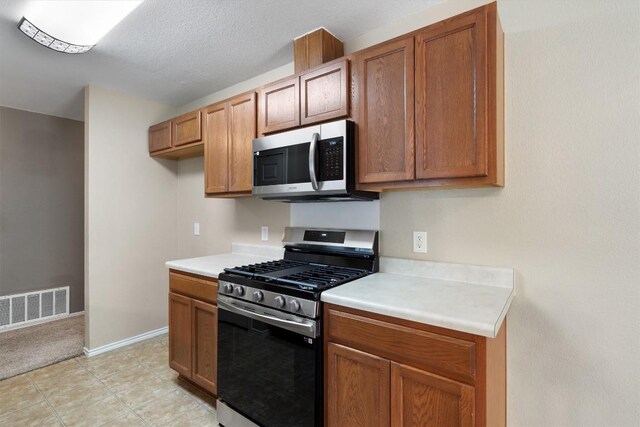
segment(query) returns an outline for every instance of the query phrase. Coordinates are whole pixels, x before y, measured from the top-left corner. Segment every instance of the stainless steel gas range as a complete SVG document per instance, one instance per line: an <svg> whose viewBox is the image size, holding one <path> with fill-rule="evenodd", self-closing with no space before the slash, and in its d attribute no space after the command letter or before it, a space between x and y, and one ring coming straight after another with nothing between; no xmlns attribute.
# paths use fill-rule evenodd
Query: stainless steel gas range
<svg viewBox="0 0 640 427"><path fill-rule="evenodd" d="M299 228L286 227L283 241L285 249L284 259L226 269L219 277L218 306L218 421L225 427L251 426L258 425L269 427L323 426L323 356L321 292L364 276L378 270L378 231Z"/></svg>

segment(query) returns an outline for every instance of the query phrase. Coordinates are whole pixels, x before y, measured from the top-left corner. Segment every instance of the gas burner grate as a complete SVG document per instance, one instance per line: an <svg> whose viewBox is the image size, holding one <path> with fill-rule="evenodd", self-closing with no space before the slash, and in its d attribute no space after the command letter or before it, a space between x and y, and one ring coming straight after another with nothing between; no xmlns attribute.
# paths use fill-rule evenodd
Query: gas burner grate
<svg viewBox="0 0 640 427"><path fill-rule="evenodd" d="M225 268L224 272L239 274L245 276L250 276L269 273L306 265L306 263L302 262L288 260L284 260L270 261L261 263L239 266L231 268Z"/></svg>
<svg viewBox="0 0 640 427"><path fill-rule="evenodd" d="M328 287L338 285L357 278L367 275L367 271L331 266L315 268L301 272L278 278L277 281L290 284L313 287Z"/></svg>

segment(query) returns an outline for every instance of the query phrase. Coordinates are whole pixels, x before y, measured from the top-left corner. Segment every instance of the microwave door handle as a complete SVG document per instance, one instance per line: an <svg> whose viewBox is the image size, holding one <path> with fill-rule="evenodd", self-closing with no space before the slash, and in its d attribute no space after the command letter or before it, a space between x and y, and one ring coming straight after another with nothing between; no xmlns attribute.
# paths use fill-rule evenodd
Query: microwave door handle
<svg viewBox="0 0 640 427"><path fill-rule="evenodd" d="M317 143L319 138L319 134L315 131L312 136L310 145L309 154L309 172L312 186L315 191L318 191L319 189L316 172L316 165L317 161L316 157L317 147Z"/></svg>

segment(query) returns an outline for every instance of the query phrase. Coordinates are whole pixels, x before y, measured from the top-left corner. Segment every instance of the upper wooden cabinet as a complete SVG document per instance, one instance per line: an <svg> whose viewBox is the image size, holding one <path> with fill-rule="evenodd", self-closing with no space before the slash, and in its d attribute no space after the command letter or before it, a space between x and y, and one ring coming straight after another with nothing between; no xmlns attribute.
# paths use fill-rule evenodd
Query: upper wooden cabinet
<svg viewBox="0 0 640 427"><path fill-rule="evenodd" d="M149 136L149 152L152 153L161 150L169 149L172 145L171 138L171 129L172 127L171 120L163 122L150 127L148 132Z"/></svg>
<svg viewBox="0 0 640 427"><path fill-rule="evenodd" d="M339 118L349 115L349 63L347 59L333 61L300 74L265 86L258 91L258 130L260 135Z"/></svg>
<svg viewBox="0 0 640 427"><path fill-rule="evenodd" d="M300 96L301 110L300 125L306 125L349 115L348 114L349 82L349 63L346 59L337 63L321 67L300 76Z"/></svg>
<svg viewBox="0 0 640 427"><path fill-rule="evenodd" d="M256 135L256 94L252 92L210 106L203 109L205 125L205 193L212 196L225 197L241 196L250 194L252 186L252 142Z"/></svg>
<svg viewBox="0 0 640 427"><path fill-rule="evenodd" d="M353 116L358 126L359 138L358 155L358 177L360 183L390 182L414 179L415 175L414 158L415 143L414 132L414 41L412 36L358 52L354 56Z"/></svg>
<svg viewBox="0 0 640 427"><path fill-rule="evenodd" d="M200 111L193 111L164 122L154 125L149 128L149 151L151 156L165 158L176 159L199 156L203 154L204 148L202 134L202 115Z"/></svg>
<svg viewBox="0 0 640 427"><path fill-rule="evenodd" d="M503 130L503 35L497 15L496 4L492 3L429 26L408 35L354 54L354 118L358 124L358 179L360 189L377 190L416 187L471 187L504 185Z"/></svg>
<svg viewBox="0 0 640 427"><path fill-rule="evenodd" d="M294 40L294 61L295 73L298 74L335 59L344 56L344 51L343 42L338 39L330 33L325 28L320 28L312 32L299 37Z"/></svg>
<svg viewBox="0 0 640 427"><path fill-rule="evenodd" d="M271 84L260 89L258 97L259 99L259 128L261 134L274 132L295 127L300 124L299 105L299 78L298 76Z"/></svg>
<svg viewBox="0 0 640 427"><path fill-rule="evenodd" d="M182 115L172 120L173 127L172 134L173 146L179 146L190 143L202 141L201 121L201 111L194 111Z"/></svg>

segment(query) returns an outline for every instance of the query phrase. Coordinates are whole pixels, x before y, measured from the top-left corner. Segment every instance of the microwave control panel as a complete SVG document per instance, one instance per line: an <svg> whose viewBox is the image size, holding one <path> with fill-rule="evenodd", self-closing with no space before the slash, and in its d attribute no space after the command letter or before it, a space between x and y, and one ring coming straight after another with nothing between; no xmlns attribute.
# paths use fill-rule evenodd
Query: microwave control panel
<svg viewBox="0 0 640 427"><path fill-rule="evenodd" d="M323 140L318 141L319 151L319 162L318 181L327 181L340 180L344 179L344 142L342 137Z"/></svg>

